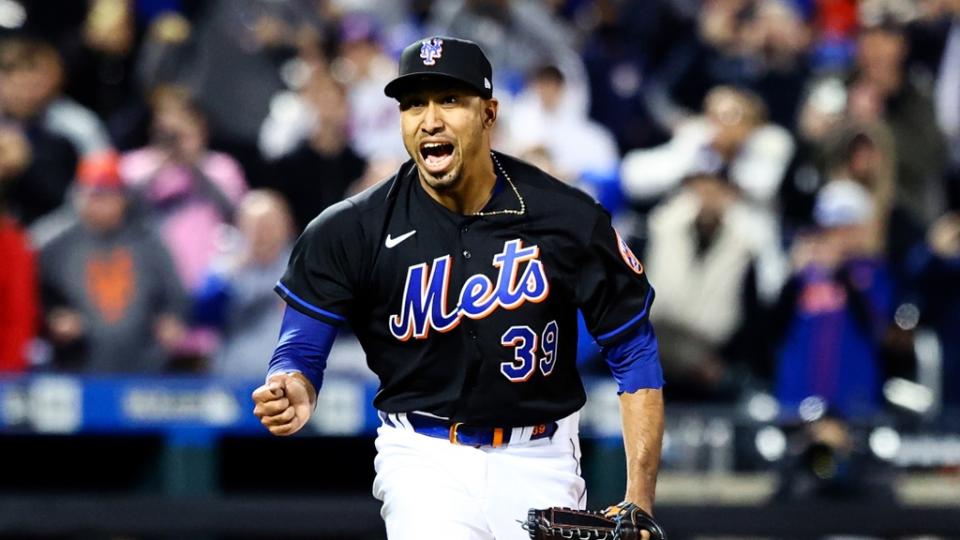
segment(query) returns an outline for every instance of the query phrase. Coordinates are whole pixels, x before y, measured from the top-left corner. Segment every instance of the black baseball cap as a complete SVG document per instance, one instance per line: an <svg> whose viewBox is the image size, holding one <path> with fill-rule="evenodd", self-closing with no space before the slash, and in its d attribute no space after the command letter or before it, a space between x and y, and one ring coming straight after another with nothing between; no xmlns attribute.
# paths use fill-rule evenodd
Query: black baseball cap
<svg viewBox="0 0 960 540"><path fill-rule="evenodd" d="M460 82L477 91L479 95L487 99L492 98L492 67L479 45L471 41L448 37L437 36L416 41L404 49L400 58L398 76L385 86L384 92L388 97L397 98L412 84L424 79L443 78Z"/></svg>

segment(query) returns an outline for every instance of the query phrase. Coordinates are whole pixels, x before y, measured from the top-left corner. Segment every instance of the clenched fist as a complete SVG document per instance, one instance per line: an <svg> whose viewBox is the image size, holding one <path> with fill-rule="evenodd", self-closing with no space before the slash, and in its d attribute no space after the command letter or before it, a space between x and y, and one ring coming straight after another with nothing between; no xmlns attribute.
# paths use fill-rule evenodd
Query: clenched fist
<svg viewBox="0 0 960 540"><path fill-rule="evenodd" d="M253 392L252 397L255 404L254 413L273 435L286 436L297 432L306 424L314 408L316 400L316 391L308 379L300 373L286 373L271 376L265 384L259 387Z"/></svg>

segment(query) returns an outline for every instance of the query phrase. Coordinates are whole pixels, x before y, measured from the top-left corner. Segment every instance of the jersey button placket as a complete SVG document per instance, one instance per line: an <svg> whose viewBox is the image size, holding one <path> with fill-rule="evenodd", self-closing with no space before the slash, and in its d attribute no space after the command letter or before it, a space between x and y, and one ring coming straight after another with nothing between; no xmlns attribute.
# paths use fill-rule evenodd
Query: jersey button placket
<svg viewBox="0 0 960 540"><path fill-rule="evenodd" d="M460 240L462 245L465 240L464 236L469 232L470 228L470 222L466 221L461 224L460 229ZM468 260L472 258L472 252L468 249L462 249L462 257Z"/></svg>

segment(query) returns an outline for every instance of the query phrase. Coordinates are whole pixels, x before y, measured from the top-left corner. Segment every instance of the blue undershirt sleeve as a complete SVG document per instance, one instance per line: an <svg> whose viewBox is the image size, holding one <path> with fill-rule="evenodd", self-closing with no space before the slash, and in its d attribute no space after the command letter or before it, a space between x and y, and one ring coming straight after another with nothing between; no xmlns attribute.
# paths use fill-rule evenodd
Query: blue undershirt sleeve
<svg viewBox="0 0 960 540"><path fill-rule="evenodd" d="M627 392L631 393L641 389L655 389L662 388L664 381L661 365L659 359L657 340L651 323L646 321L626 336L615 343L603 347L602 351L605 358L619 387L619 393Z"/></svg>
<svg viewBox="0 0 960 540"><path fill-rule="evenodd" d="M287 306L283 318L278 343L269 364L267 378L277 373L300 372L313 384L315 390L320 391L323 379L323 372L337 332L337 327L315 319Z"/></svg>

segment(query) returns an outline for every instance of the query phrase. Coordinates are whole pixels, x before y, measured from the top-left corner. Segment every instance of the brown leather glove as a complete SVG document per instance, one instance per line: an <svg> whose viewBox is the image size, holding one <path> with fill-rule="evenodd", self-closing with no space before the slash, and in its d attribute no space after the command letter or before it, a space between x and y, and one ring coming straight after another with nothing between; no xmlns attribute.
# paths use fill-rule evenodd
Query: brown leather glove
<svg viewBox="0 0 960 540"><path fill-rule="evenodd" d="M619 508L619 512L578 510L567 508L555 507L544 509L529 509L527 521L521 526L530 533L530 538L536 540L559 539L594 540L640 540L642 530L649 531L651 540L666 540L666 535L662 528L650 515L634 504L630 503L622 503L613 508Z"/></svg>

